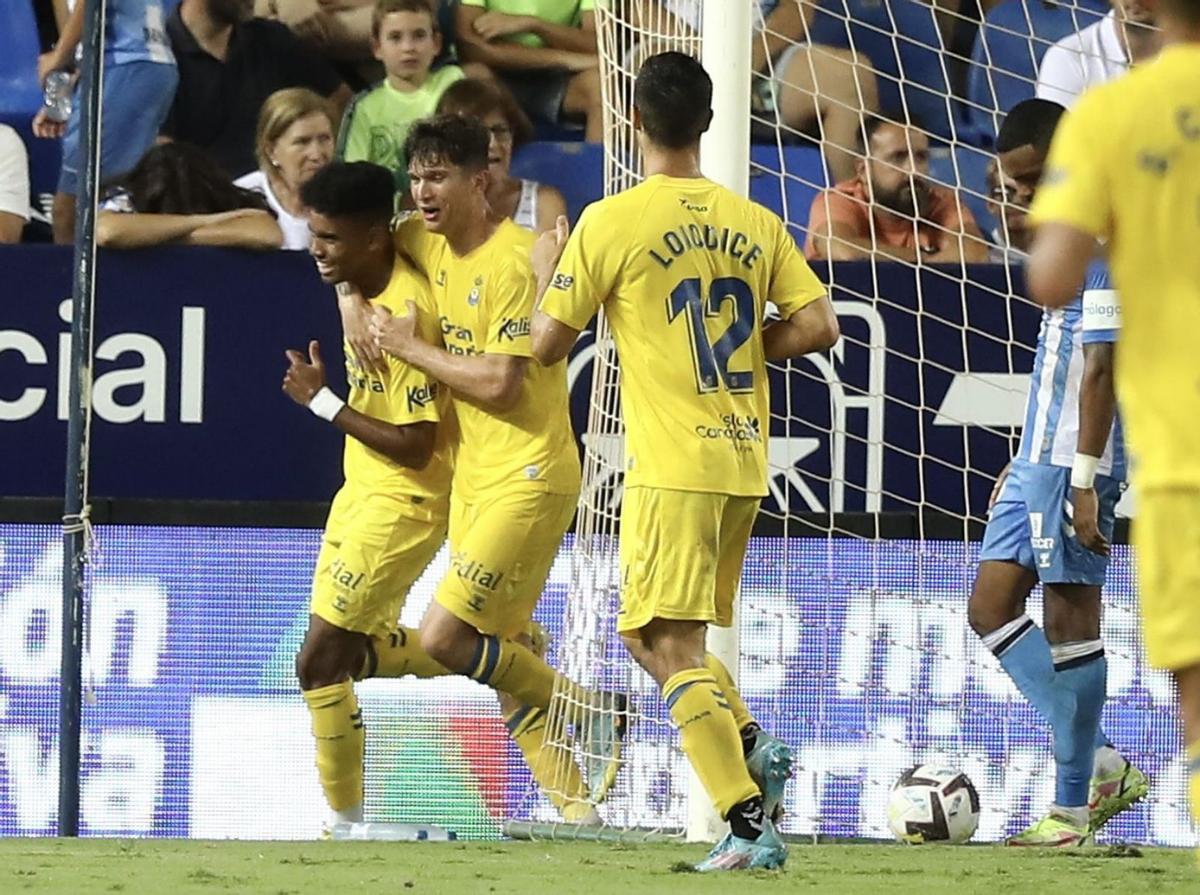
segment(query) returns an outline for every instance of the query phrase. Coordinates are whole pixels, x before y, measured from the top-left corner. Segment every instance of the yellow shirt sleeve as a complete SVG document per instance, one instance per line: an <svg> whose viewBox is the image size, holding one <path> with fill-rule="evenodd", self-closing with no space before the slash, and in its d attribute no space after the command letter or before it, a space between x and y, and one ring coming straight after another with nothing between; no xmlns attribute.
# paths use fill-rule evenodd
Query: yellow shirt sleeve
<svg viewBox="0 0 1200 895"><path fill-rule="evenodd" d="M597 244L603 239L603 221L597 221L592 206L583 212L576 228L569 238L550 285L543 296L539 310L576 330L583 330L614 288L617 265L604 263L607 257L616 254Z"/></svg>
<svg viewBox="0 0 1200 895"><path fill-rule="evenodd" d="M1099 238L1107 237L1111 219L1111 192L1105 167L1107 159L1106 135L1110 132L1103 107L1105 91L1101 88L1088 91L1060 122L1055 133L1046 169L1030 210L1030 217L1035 224L1051 222L1066 224Z"/></svg>
<svg viewBox="0 0 1200 895"><path fill-rule="evenodd" d="M527 257L518 258L515 254L499 266L488 285L489 293L488 321L483 352L487 354L499 354L520 357L532 357L531 322L536 285Z"/></svg>
<svg viewBox="0 0 1200 895"><path fill-rule="evenodd" d="M773 274L767 298L777 307L782 318L786 320L798 311L827 294L827 289L809 266L783 222L771 214L775 229Z"/></svg>
<svg viewBox="0 0 1200 895"><path fill-rule="evenodd" d="M427 230L421 217L415 213L409 213L396 223L393 232L395 250L411 261L421 274L428 277L434 251L442 241L442 237L432 234Z"/></svg>

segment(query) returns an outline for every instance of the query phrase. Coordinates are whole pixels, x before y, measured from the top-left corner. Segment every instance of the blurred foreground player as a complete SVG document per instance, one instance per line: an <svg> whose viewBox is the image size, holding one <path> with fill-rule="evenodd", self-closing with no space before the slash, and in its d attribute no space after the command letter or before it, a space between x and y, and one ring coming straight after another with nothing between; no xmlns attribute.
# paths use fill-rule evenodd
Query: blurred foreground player
<svg viewBox="0 0 1200 895"><path fill-rule="evenodd" d="M1062 122L1053 142L1048 168L1031 211L1037 230L1026 273L1032 298L1051 307L1063 307L1071 301L1100 242L1105 244L1121 305L1122 326L1117 372L1117 389L1133 455L1132 473L1138 496L1138 513L1134 528L1144 640L1149 663L1172 672L1178 686L1184 734L1188 748L1192 817L1200 818L1200 358L1195 343L1200 324L1200 134L1200 0L1158 0L1157 9L1165 45L1158 57L1119 79L1088 91Z"/></svg>

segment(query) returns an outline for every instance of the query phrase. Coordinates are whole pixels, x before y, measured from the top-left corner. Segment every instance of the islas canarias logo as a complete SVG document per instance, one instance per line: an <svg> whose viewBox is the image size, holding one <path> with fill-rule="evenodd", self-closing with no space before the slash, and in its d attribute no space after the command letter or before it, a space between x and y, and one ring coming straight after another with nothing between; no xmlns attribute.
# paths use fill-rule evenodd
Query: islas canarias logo
<svg viewBox="0 0 1200 895"><path fill-rule="evenodd" d="M749 415L728 414L721 416L719 425L697 425L694 430L696 435L703 439L710 440L727 440L734 443L761 443L763 439L761 422L757 416Z"/></svg>

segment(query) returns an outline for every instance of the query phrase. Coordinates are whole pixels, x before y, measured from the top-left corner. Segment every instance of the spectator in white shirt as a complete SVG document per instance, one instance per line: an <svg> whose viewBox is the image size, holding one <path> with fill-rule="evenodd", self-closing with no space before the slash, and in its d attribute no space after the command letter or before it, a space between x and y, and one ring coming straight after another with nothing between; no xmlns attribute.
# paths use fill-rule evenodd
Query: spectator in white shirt
<svg viewBox="0 0 1200 895"><path fill-rule="evenodd" d="M0 124L0 244L20 243L23 229L30 217L30 184L28 160L26 149L19 135L9 126Z"/></svg>
<svg viewBox="0 0 1200 895"><path fill-rule="evenodd" d="M1154 56L1160 45L1159 32L1155 30L1153 10L1142 0L1110 0L1113 10L1098 22L1062 39L1047 50L1039 69L1035 96L1069 107L1089 88L1109 81L1125 73L1129 68Z"/></svg>
<svg viewBox="0 0 1200 895"><path fill-rule="evenodd" d="M260 110L255 141L255 152L260 168L235 179L235 185L261 193L277 217L283 236L283 249L306 250L311 242L306 210L300 197L300 187L333 159L336 127L331 105L319 95L305 88L286 88L270 95Z"/></svg>

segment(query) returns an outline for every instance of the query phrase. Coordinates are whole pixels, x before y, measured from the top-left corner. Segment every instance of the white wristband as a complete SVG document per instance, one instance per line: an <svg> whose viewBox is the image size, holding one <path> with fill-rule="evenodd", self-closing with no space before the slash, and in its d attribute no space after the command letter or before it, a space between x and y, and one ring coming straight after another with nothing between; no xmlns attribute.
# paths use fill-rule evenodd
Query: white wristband
<svg viewBox="0 0 1200 895"><path fill-rule="evenodd" d="M1101 458L1077 452L1074 456L1070 480L1071 487L1078 489L1093 489L1096 472Z"/></svg>
<svg viewBox="0 0 1200 895"><path fill-rule="evenodd" d="M311 412L322 419L331 422L345 405L344 401L333 392L328 386L324 386L316 393L307 405Z"/></svg>

